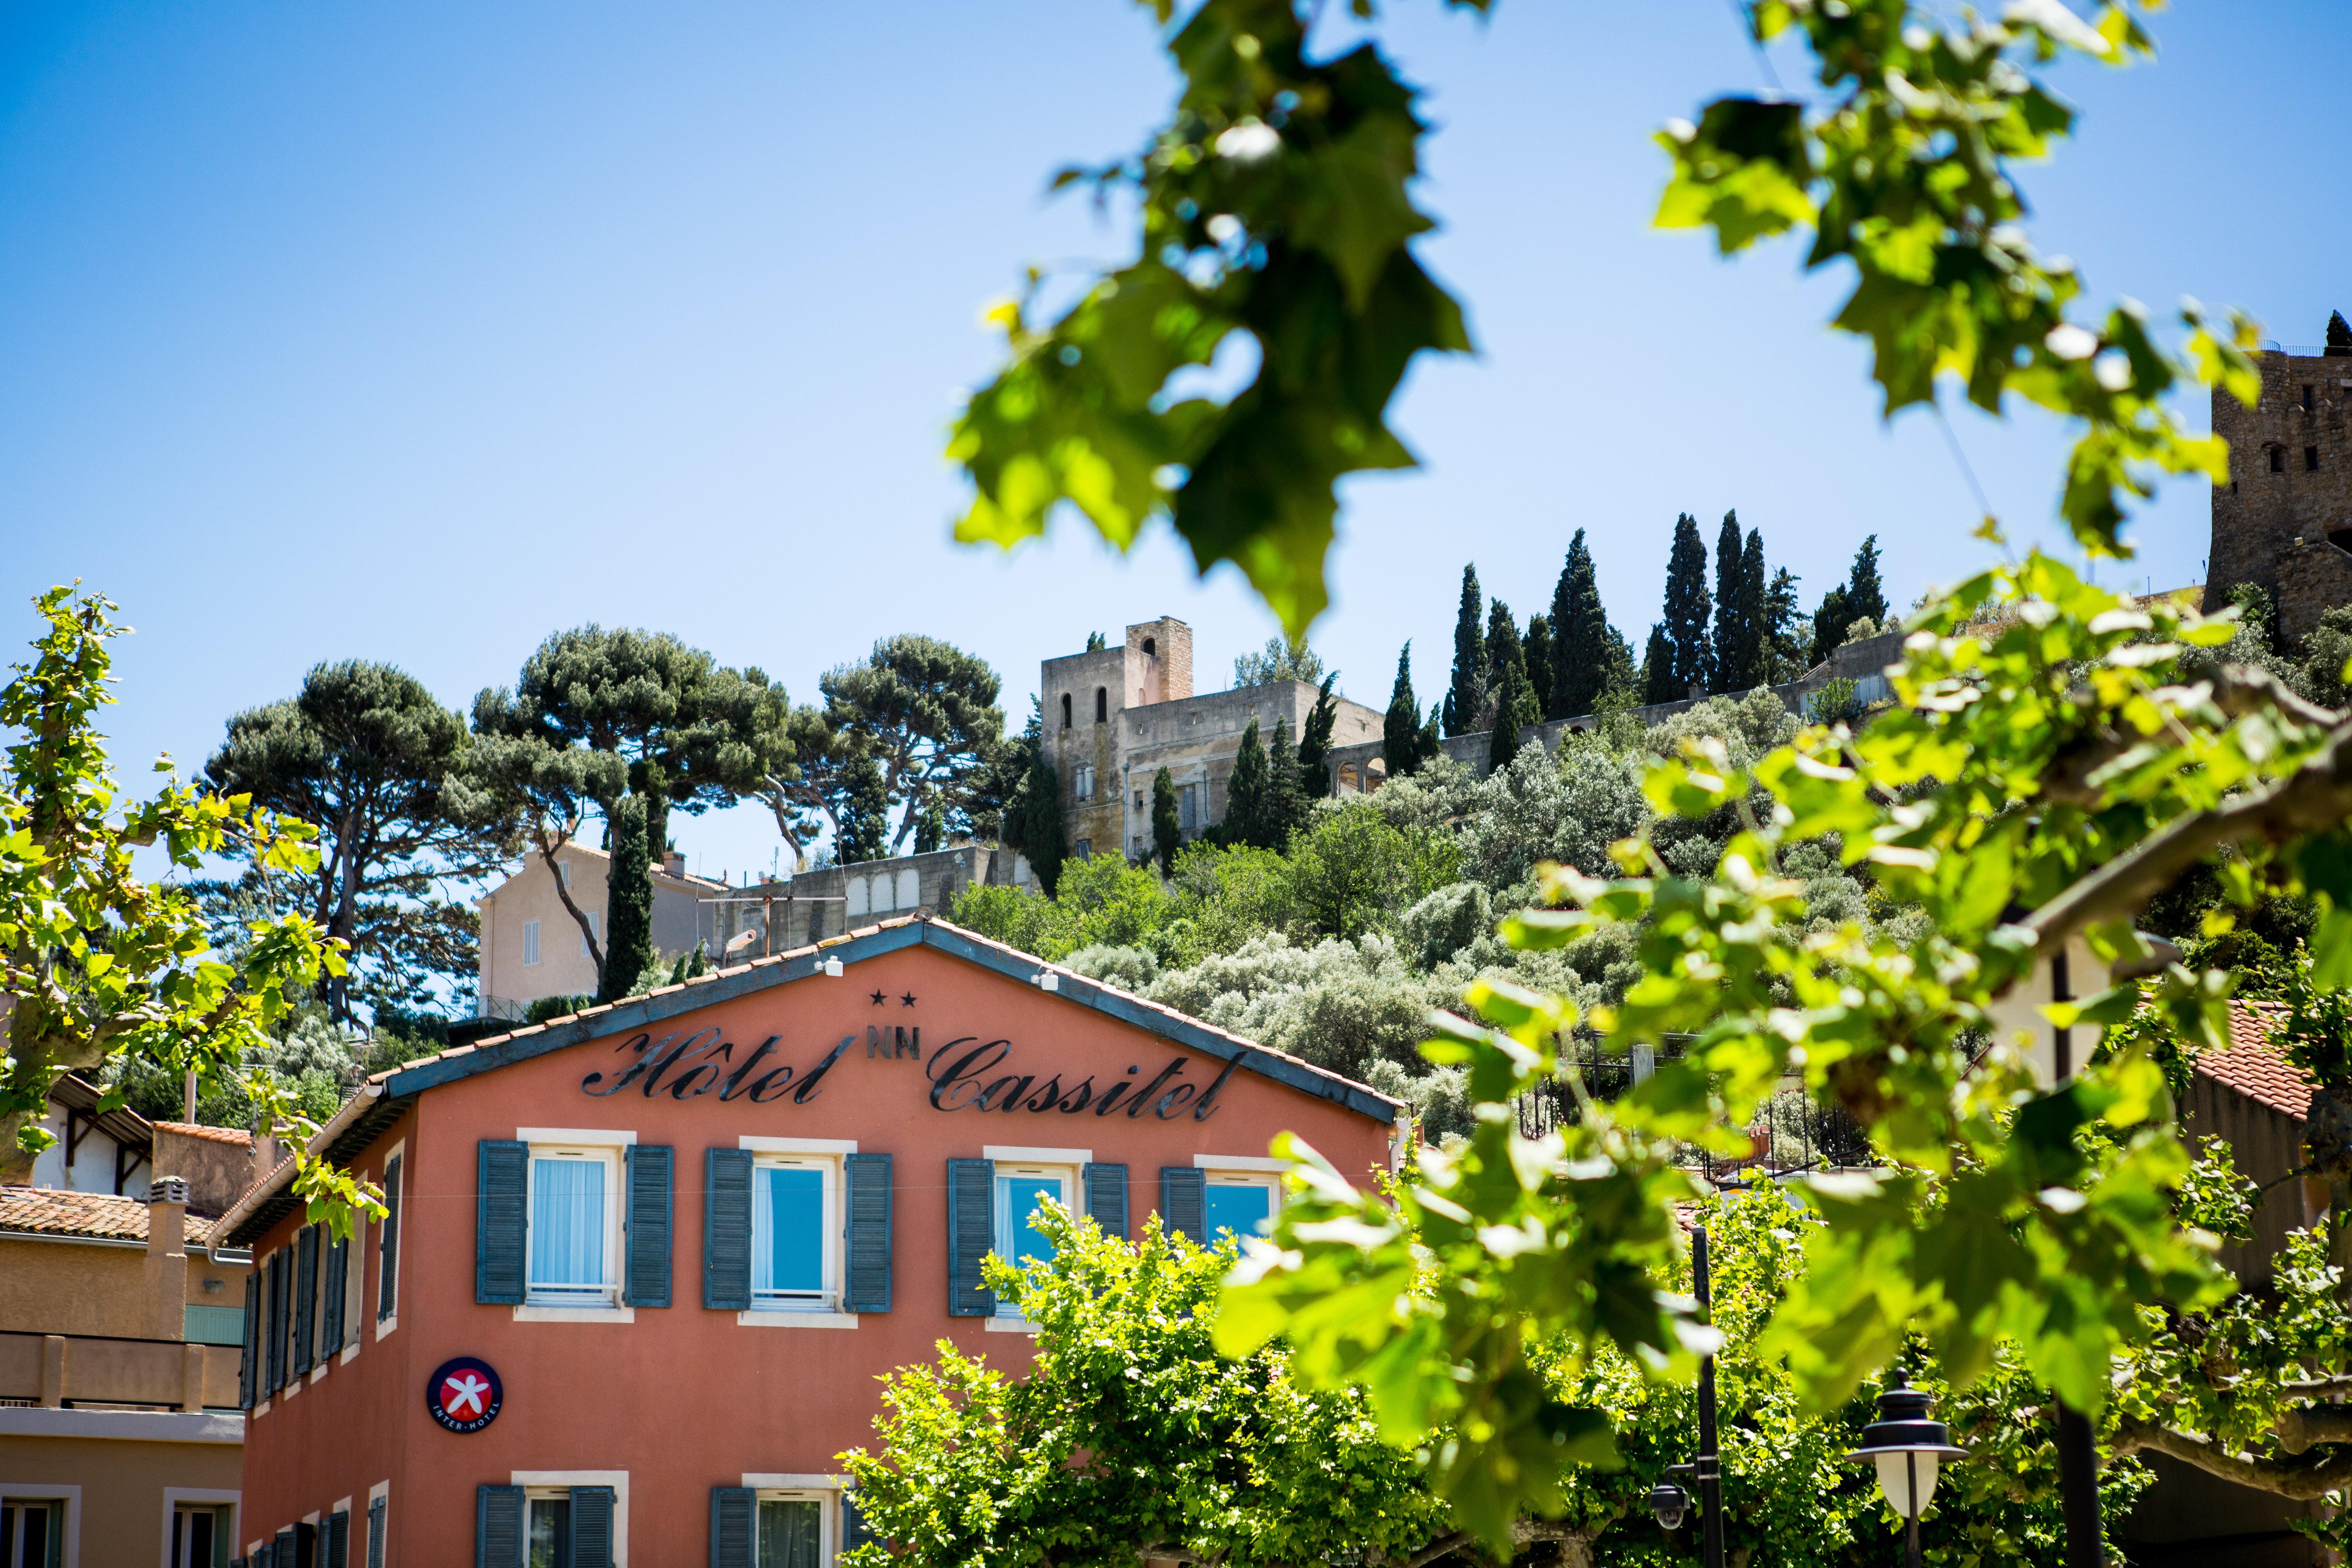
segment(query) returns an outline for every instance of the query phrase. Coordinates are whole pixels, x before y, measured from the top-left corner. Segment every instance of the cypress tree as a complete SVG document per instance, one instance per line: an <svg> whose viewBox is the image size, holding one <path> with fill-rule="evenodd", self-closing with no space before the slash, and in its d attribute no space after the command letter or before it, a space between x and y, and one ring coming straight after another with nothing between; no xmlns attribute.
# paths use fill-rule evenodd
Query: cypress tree
<svg viewBox="0 0 2352 1568"><path fill-rule="evenodd" d="M1420 749L1419 710L1411 679L1409 639L1401 652L1396 676L1383 724L1383 749L1388 778L1401 777L1416 771L1424 759Z"/></svg>
<svg viewBox="0 0 2352 1568"><path fill-rule="evenodd" d="M1050 899L1055 893L1066 852L1057 774L1041 745L1021 786L1018 818L1022 840L1020 846L1043 891Z"/></svg>
<svg viewBox="0 0 2352 1568"><path fill-rule="evenodd" d="M2348 324L2340 311L2332 311L2326 330L2324 357L2352 357L2352 324Z"/></svg>
<svg viewBox="0 0 2352 1568"><path fill-rule="evenodd" d="M1809 666L1818 666L1827 659L1831 651L1842 643L1844 630L1854 617L1846 612L1846 588L1842 583L1827 591L1812 616L1812 633Z"/></svg>
<svg viewBox="0 0 2352 1568"><path fill-rule="evenodd" d="M1685 698L1693 685L1705 686L1713 667L1707 626L1711 606L1706 578L1707 565L1706 552L1694 518L1685 513L1677 517L1670 553L1664 601L1663 626L1670 650L1665 683L1674 689L1671 700ZM1664 689L1654 661L1649 680L1652 692Z"/></svg>
<svg viewBox="0 0 2352 1568"><path fill-rule="evenodd" d="M1524 668L1515 661L1502 664L1496 681L1496 715L1490 731L1487 769L1489 775L1507 768L1520 749L1521 711L1530 700Z"/></svg>
<svg viewBox="0 0 2352 1568"><path fill-rule="evenodd" d="M1337 710L1333 689L1339 671L1328 672L1321 681L1316 700L1305 721L1297 756L1302 795L1308 799L1328 797L1332 793L1333 785L1328 762L1331 737L1336 724Z"/></svg>
<svg viewBox="0 0 2352 1568"><path fill-rule="evenodd" d="M1874 533L1866 538L1854 557L1846 586L1846 604L1850 621L1868 617L1885 628L1890 608L1885 598L1879 573L1879 552L1877 537ZM1845 628L1839 627L1841 638Z"/></svg>
<svg viewBox="0 0 2352 1568"><path fill-rule="evenodd" d="M1420 731L1416 747L1416 766L1436 758L1444 752L1439 704L1433 703Z"/></svg>
<svg viewBox="0 0 2352 1568"><path fill-rule="evenodd" d="M1713 660L1706 679L1710 693L1744 689L1746 641L1739 589L1742 555L1742 538L1735 510L1726 513L1719 529L1715 555Z"/></svg>
<svg viewBox="0 0 2352 1568"><path fill-rule="evenodd" d="M1267 754L1267 782L1259 847L1278 851L1286 850L1292 833L1304 823L1307 805L1301 789L1297 760L1286 716L1277 718Z"/></svg>
<svg viewBox="0 0 2352 1568"><path fill-rule="evenodd" d="M1643 682L1641 672L1633 658L1632 647L1622 635L1604 623L1604 675L1600 694L1596 698L1593 712L1638 706L1642 699Z"/></svg>
<svg viewBox="0 0 2352 1568"><path fill-rule="evenodd" d="M1225 843L1235 845L1258 844L1264 838L1269 781L1266 752L1261 741L1257 721L1253 718L1243 734L1228 782L1223 825Z"/></svg>
<svg viewBox="0 0 2352 1568"><path fill-rule="evenodd" d="M597 995L599 1003L614 1003L634 993L635 981L655 958L651 929L652 900L647 830L647 804L644 796L634 793L623 796L609 812L608 822L612 858L606 920L606 947Z"/></svg>
<svg viewBox="0 0 2352 1568"><path fill-rule="evenodd" d="M1553 713L1554 637L1551 622L1540 612L1530 616L1522 645L1524 668L1537 714L1542 719L1564 716Z"/></svg>
<svg viewBox="0 0 2352 1568"><path fill-rule="evenodd" d="M1515 668L1517 674L1517 692L1523 698L1527 691L1524 653L1516 622L1508 605L1498 598L1491 601L1486 637L1487 711L1481 716L1484 728L1493 728L1503 674L1507 668Z"/></svg>
<svg viewBox="0 0 2352 1568"><path fill-rule="evenodd" d="M870 753L856 759L845 770L845 795L840 812L840 838L835 847L837 862L844 865L880 859L887 853L890 832L889 802L886 781L878 762Z"/></svg>
<svg viewBox="0 0 2352 1568"><path fill-rule="evenodd" d="M1809 632L1801 626L1802 618L1797 593L1798 577L1784 567L1776 570L1766 594L1766 646L1769 668L1766 679L1774 683L1796 679L1805 672Z"/></svg>
<svg viewBox="0 0 2352 1568"><path fill-rule="evenodd" d="M1664 624L1653 624L1641 669L1642 704L1650 705L1678 700L1688 695L1686 686L1678 687L1675 679L1675 653Z"/></svg>
<svg viewBox="0 0 2352 1568"><path fill-rule="evenodd" d="M1760 531L1749 530L1743 550L1735 530L1718 549L1731 556L1731 568L1717 612L1717 691L1734 694L1745 693L1769 681L1769 605ZM1724 578L1719 552L1718 578Z"/></svg>
<svg viewBox="0 0 2352 1568"><path fill-rule="evenodd" d="M1152 832L1155 855L1163 877L1172 874L1173 862L1181 843L1181 819L1175 788L1170 770L1163 765L1155 772L1152 788Z"/></svg>
<svg viewBox="0 0 2352 1568"><path fill-rule="evenodd" d="M1574 535L1554 595L1551 616L1553 671L1547 718L1570 718L1595 711L1605 686L1611 641L1614 637L1597 591L1596 573L1582 529Z"/></svg>
<svg viewBox="0 0 2352 1568"><path fill-rule="evenodd" d="M1480 627L1482 596L1474 564L1465 566L1457 618L1452 680L1444 700L1443 712L1444 733L1449 736L1475 731L1485 704L1488 657Z"/></svg>

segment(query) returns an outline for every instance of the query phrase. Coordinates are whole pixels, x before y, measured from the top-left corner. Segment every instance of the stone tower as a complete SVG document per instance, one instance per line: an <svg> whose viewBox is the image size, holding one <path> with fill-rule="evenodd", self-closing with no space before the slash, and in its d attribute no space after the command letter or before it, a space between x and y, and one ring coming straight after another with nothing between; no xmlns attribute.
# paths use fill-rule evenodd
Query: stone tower
<svg viewBox="0 0 2352 1568"><path fill-rule="evenodd" d="M2261 352L2262 395L2251 411L2218 387L2212 395L2212 428L2230 442L2231 481L2214 489L2211 505L2211 538L2204 607L2209 613L2225 606L2237 584L2256 583L2273 595L2280 640L2290 644L2312 631L2325 609L2352 603L2352 444L2347 416L2352 416L2352 344Z"/></svg>

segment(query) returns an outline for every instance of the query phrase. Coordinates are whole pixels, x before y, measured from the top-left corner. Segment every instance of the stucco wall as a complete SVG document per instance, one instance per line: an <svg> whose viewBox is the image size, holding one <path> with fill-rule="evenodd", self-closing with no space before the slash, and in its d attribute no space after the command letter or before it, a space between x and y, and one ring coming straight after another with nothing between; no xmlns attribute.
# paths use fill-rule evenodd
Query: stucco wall
<svg viewBox="0 0 2352 1568"><path fill-rule="evenodd" d="M999 1145L1070 1149L1129 1165L1134 1226L1157 1207L1159 1168L1191 1164L1196 1153L1263 1157L1276 1131L1296 1128L1345 1169L1366 1173L1387 1163L1389 1125L1248 1072L1231 1075L1208 1118L935 1110L923 1060L845 1053L806 1104L674 1097L668 1086L603 1099L583 1092L584 1075L617 1068L626 1036L593 1041L431 1090L391 1133L407 1144L397 1329L250 1423L247 1472L252 1535L393 1476L393 1563L435 1565L470 1560L474 1486L522 1470L627 1470L631 1559L642 1566L704 1560L710 1488L754 1472L828 1475L841 1448L870 1440L879 1372L931 1357L938 1339L1017 1368L1030 1341L947 1312L945 1161ZM677 1150L673 1308L636 1310L634 1322L517 1322L513 1308L474 1304L477 1146L533 1126L624 1130ZM704 1152L750 1134L854 1140L859 1151L893 1153L893 1311L860 1315L854 1328L741 1327L733 1311L701 1308ZM1223 1065L1143 1030L927 947L855 962L842 979L806 978L665 1022L662 1036L713 1026L745 1049L773 1036L779 1060L806 1068L843 1037L862 1040L868 1024L919 1029L929 1052L959 1035L1010 1041L1008 1069L1104 1082L1142 1081L1181 1059L1184 1081L1206 1086ZM421 1396L431 1370L456 1353L482 1355L502 1374L506 1408L490 1428L462 1438L433 1426ZM296 1224L290 1215L256 1250L282 1244ZM381 1142L360 1164L380 1169Z"/></svg>
<svg viewBox="0 0 2352 1568"><path fill-rule="evenodd" d="M0 1479L12 1495L35 1494L44 1486L80 1489L78 1513L79 1560L83 1568L158 1563L164 1561L171 1511L166 1488L234 1493L240 1485L241 1452L236 1444L100 1441L0 1434Z"/></svg>
<svg viewBox="0 0 2352 1568"><path fill-rule="evenodd" d="M520 1005L546 996L592 994L597 989L594 962L583 951L580 929L557 891L555 875L536 853L528 857L519 871L479 900L478 988L486 1016L504 1016L492 1003ZM669 955L690 950L698 935L698 894L719 892L716 885L681 879L657 869L653 872L653 941L657 950ZM572 843L557 853L558 864L570 866L572 901L595 920L600 947L607 942L607 858L602 852ZM525 965L524 926L531 921L540 922L541 963Z"/></svg>

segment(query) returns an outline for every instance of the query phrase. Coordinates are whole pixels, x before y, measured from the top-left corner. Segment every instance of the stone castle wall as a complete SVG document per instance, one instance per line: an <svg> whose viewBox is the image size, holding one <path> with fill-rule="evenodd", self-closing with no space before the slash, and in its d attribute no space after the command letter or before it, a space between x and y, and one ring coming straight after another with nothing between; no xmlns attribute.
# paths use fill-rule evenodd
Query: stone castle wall
<svg viewBox="0 0 2352 1568"><path fill-rule="evenodd" d="M2219 388L2212 395L2212 429L2230 442L2231 479L2212 491L2210 547L2204 606L2210 614L2228 605L2231 589L2242 582L2259 584L2274 597L2282 641L2296 641L2312 630L2326 608L2352 602L2352 357L2318 357L2266 352L2257 356L2262 374L2262 398L2251 411Z"/></svg>

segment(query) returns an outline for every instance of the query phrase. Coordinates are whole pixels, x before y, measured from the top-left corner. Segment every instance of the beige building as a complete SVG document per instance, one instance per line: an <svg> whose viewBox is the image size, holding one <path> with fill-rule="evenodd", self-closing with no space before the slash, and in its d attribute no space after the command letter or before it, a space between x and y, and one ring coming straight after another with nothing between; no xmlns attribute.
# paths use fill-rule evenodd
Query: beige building
<svg viewBox="0 0 2352 1568"><path fill-rule="evenodd" d="M157 1180L143 1198L54 1188L0 1187L0 1538L11 1542L11 1562L81 1568L163 1563L172 1568L223 1568L236 1542L245 1420L238 1405L247 1257L211 1248L212 1218L190 1213L188 1183L175 1176ZM187 1148L213 1140L163 1124Z"/></svg>
<svg viewBox="0 0 2352 1568"><path fill-rule="evenodd" d="M1018 884L1028 879L1026 860L1003 848L964 843L941 850L871 862L806 868L790 879L762 881L706 894L701 898L701 938L715 963L740 963L833 938L887 917L926 909L946 917L959 893L972 885L994 881Z"/></svg>
<svg viewBox="0 0 2352 1568"><path fill-rule="evenodd" d="M480 1016L520 1020L530 1003L550 996L592 994L597 990L595 965L579 924L557 888L557 876L604 947L607 925L608 852L574 842L557 851L555 872L538 853L530 854L520 869L478 900L478 1010ZM674 851L653 870L653 945L664 955L690 952L701 932L699 900L723 895L725 885L686 874L684 854Z"/></svg>
<svg viewBox="0 0 2352 1568"><path fill-rule="evenodd" d="M1176 790L1181 829L1188 840L1223 818L1226 787L1245 727L1255 720L1264 742L1270 742L1276 721L1286 719L1295 742L1315 704L1318 689L1301 681L1286 681L1197 696L1193 692L1192 629L1178 619L1165 617L1127 627L1123 645L1043 661L1040 684L1046 748L1062 788L1066 844L1074 856L1117 852L1137 859L1151 849L1151 791L1157 769L1168 767ZM1354 746L1381 739L1383 714L1358 703L1339 698L1331 746Z"/></svg>

